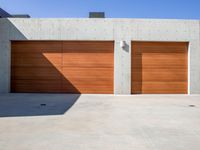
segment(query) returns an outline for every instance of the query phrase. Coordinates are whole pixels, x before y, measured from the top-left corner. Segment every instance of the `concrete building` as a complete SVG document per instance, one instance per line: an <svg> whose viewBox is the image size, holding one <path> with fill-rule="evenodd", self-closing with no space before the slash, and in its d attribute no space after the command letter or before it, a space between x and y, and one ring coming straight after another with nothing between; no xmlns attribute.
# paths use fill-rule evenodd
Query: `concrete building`
<svg viewBox="0 0 200 150"><path fill-rule="evenodd" d="M139 19L110 19L106 18L96 19L92 18L78 19L55 19L11 18L0 18L0 93L16 92L45 93L87 93L94 94L98 93L131 94L200 94L200 20L181 20Z"/></svg>

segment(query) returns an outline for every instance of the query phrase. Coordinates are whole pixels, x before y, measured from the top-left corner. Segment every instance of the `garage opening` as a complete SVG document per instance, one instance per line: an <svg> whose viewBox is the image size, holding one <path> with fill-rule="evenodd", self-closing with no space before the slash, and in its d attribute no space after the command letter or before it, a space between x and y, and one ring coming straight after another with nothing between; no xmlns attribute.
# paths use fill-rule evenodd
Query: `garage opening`
<svg viewBox="0 0 200 150"><path fill-rule="evenodd" d="M131 73L132 78L131 89L132 94L188 94L188 42L132 42L132 69Z"/></svg>
<svg viewBox="0 0 200 150"><path fill-rule="evenodd" d="M114 41L12 41L11 44L11 92L18 93L57 93L100 94L113 94L113 89L114 47Z"/></svg>

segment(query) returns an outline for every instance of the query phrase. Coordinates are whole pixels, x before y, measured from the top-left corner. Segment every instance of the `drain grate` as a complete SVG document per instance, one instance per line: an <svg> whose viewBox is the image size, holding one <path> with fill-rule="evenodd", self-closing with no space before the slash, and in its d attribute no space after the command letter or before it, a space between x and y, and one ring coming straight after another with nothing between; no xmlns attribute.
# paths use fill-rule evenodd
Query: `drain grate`
<svg viewBox="0 0 200 150"><path fill-rule="evenodd" d="M41 107L45 107L47 105L45 104L40 104Z"/></svg>

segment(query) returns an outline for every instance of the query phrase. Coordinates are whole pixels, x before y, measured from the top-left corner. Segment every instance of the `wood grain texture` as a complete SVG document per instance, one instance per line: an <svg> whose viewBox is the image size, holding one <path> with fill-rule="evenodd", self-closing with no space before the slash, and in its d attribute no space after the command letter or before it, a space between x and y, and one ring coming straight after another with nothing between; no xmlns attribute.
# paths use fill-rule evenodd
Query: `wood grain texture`
<svg viewBox="0 0 200 150"><path fill-rule="evenodd" d="M109 94L113 93L113 86L114 48L114 43L109 41L12 41L11 76L11 91L14 92L46 93L78 93L101 94Z"/></svg>
<svg viewBox="0 0 200 150"><path fill-rule="evenodd" d="M132 78L131 82L132 91L131 89L132 94L187 94L188 84L188 43L182 42L132 42L132 69L131 74Z"/></svg>
<svg viewBox="0 0 200 150"><path fill-rule="evenodd" d="M83 42L79 41L66 41L64 42L63 43L63 64L62 68L64 79L68 79L76 88L76 89L82 93L92 93L99 94L103 93L105 94L109 94L113 93L113 79L114 73L113 75L114 69L113 71L114 65L114 43L112 42L99 42L92 41L94 42L88 41ZM73 91L67 85L68 83L63 82L63 90L64 92Z"/></svg>

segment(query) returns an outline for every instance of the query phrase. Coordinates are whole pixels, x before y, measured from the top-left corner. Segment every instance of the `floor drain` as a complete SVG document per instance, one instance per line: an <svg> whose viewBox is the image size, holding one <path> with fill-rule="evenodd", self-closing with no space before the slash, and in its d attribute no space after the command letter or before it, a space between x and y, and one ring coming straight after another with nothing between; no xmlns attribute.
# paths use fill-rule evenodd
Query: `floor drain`
<svg viewBox="0 0 200 150"><path fill-rule="evenodd" d="M194 105L189 105L189 107L197 107Z"/></svg>
<svg viewBox="0 0 200 150"><path fill-rule="evenodd" d="M44 107L45 106L47 105L45 104L40 104L40 106Z"/></svg>

